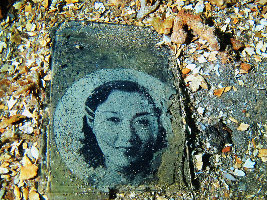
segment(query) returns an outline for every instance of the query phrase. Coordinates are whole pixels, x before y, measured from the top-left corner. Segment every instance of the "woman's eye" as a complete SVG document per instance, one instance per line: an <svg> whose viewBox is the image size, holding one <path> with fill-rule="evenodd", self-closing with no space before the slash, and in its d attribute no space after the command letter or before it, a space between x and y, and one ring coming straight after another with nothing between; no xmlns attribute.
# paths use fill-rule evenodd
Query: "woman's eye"
<svg viewBox="0 0 267 200"><path fill-rule="evenodd" d="M143 126L149 126L150 124L148 119L141 119L143 120L138 120L137 123Z"/></svg>
<svg viewBox="0 0 267 200"><path fill-rule="evenodd" d="M111 117L106 120L112 122L117 123L121 121L120 118L116 117Z"/></svg>

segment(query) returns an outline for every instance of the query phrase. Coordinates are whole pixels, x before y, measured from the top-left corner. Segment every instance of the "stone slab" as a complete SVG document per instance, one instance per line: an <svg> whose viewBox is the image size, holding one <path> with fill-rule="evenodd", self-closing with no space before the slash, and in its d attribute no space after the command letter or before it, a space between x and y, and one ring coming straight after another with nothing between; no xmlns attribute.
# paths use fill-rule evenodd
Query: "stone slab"
<svg viewBox="0 0 267 200"><path fill-rule="evenodd" d="M78 22L63 23L55 32L54 37L52 63L51 105L51 125L48 137L48 167L50 172L49 185L49 194L52 199L72 199L77 196L99 199L108 194L112 190L123 190L127 187L144 187L157 188L161 185L175 185L182 183L185 169L183 156L185 135L182 127L179 104L172 99L177 99L178 92L174 86L174 80L170 70L173 64L168 49L155 47L161 38L148 28L118 25Z"/></svg>

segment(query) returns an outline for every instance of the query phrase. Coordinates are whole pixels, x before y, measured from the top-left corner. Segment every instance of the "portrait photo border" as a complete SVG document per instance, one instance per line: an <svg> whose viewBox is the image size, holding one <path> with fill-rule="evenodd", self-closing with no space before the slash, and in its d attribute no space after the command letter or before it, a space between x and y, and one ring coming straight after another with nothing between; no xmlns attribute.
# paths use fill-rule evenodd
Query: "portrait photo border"
<svg viewBox="0 0 267 200"><path fill-rule="evenodd" d="M90 74L73 83L73 85L67 89L65 93L58 102L53 117L53 136L59 153L66 165L74 175L83 180L94 180L104 172L100 169L94 169L85 162L79 151L82 145L81 141L84 137L84 134L82 130L83 124L83 118L85 115L85 101L95 88L108 82L121 80L137 82L140 85L148 89L149 93L153 99L156 106L162 109L162 113L160 117L163 126L168 134L172 133L170 117L167 113L168 107L168 100L170 99L171 95L175 93L174 89L156 78L143 72L130 69L101 69Z"/></svg>

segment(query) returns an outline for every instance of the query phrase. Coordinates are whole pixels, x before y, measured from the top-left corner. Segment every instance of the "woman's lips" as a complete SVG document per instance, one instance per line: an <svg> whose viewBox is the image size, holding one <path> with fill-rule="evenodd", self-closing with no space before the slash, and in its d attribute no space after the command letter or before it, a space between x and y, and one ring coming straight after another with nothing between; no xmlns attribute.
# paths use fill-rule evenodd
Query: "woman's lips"
<svg viewBox="0 0 267 200"><path fill-rule="evenodd" d="M129 150L133 148L132 146L128 147L121 146L117 147L114 148L118 149L122 149Z"/></svg>
<svg viewBox="0 0 267 200"><path fill-rule="evenodd" d="M115 149L123 151L126 156L134 157L135 156L137 152L133 146L129 147L125 147L119 146L121 147L115 147Z"/></svg>

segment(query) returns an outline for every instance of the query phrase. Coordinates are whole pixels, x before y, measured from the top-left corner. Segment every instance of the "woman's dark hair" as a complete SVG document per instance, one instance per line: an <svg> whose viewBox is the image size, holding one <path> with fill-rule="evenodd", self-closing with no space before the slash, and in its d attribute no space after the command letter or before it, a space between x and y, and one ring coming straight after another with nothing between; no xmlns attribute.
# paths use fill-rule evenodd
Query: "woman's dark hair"
<svg viewBox="0 0 267 200"><path fill-rule="evenodd" d="M84 132L84 139L80 142L82 142L83 146L80 151L85 160L91 167L95 168L101 166L105 166L105 159L103 154L98 144L95 136L93 132L91 127L89 126L88 121L93 123L94 118L94 114L98 106L105 102L111 93L116 90L120 91L129 92L137 92L141 94L146 97L149 103L153 105L154 111L158 119L159 129L159 134L156 143L151 151L151 157L149 161L153 158L153 153L161 149L166 146L165 140L166 130L161 126L160 120L161 110L155 106L155 104L152 98L145 87L141 86L135 82L129 81L112 81L104 84L96 88L92 93L87 99L85 103L86 116L84 116L83 121L83 127L82 131ZM147 165L145 168L149 168Z"/></svg>

